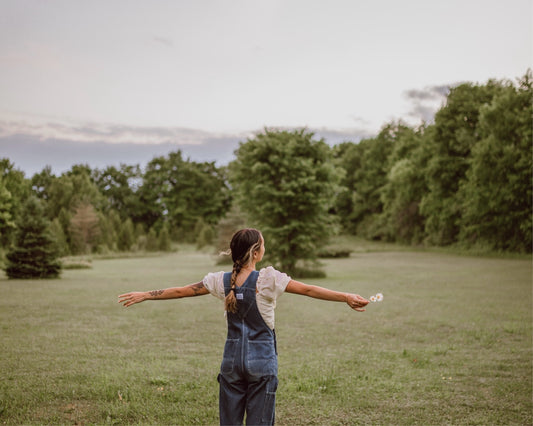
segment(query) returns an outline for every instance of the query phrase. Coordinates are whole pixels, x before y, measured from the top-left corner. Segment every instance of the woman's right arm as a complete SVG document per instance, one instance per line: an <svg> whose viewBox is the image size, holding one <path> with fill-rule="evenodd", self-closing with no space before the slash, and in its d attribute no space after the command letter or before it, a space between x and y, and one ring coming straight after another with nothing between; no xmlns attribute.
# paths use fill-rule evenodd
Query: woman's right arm
<svg viewBox="0 0 533 426"><path fill-rule="evenodd" d="M126 308L134 304L142 302L146 300L158 300L173 299L187 297L191 297L210 294L209 292L202 282L197 282L199 283L192 284L182 287L175 287L159 290L155 290L144 292L132 292L120 295L118 303L122 303Z"/></svg>

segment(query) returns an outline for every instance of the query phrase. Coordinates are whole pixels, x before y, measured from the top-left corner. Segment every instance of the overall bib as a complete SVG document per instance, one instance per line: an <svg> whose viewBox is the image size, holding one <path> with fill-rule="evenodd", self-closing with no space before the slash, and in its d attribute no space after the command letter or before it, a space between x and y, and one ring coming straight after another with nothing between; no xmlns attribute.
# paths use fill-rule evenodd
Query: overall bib
<svg viewBox="0 0 533 426"><path fill-rule="evenodd" d="M220 386L219 408L221 425L241 425L246 411L246 425L274 425L275 413L275 393L278 385L277 372L278 367L275 332L267 326L258 309L256 302L256 285L259 272L252 271L242 286L231 290L231 273L224 273L224 287L226 296L231 291L235 291L238 309L236 313L227 312L228 332L220 372L218 379Z"/></svg>

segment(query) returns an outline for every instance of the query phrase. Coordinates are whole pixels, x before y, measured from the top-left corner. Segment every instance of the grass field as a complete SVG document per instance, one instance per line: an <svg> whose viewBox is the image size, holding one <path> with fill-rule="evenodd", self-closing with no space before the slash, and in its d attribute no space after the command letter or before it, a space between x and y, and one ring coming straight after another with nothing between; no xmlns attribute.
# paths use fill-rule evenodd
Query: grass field
<svg viewBox="0 0 533 426"><path fill-rule="evenodd" d="M471 257L435 252L413 251L387 246L356 248L351 258L325 261L328 278L306 282L366 296L382 291L385 301L370 305L365 313L352 312L346 305L286 294L278 300L276 330L278 339L280 384L277 395L277 425L353 425L532 424L532 268L530 259ZM92 269L66 270L58 280L12 281L0 275L0 424L218 424L218 384L216 380L226 333L222 304L212 296L188 299L145 303L126 309L117 304L117 294L132 290L150 290L200 281L206 272L220 269L209 254L183 249L177 253L154 257L94 260Z"/></svg>

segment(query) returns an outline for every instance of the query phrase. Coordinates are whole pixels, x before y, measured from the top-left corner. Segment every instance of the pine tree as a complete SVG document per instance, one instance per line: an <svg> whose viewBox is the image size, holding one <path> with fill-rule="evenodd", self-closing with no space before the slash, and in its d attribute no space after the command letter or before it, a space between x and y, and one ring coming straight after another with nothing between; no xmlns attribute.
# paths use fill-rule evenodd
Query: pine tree
<svg viewBox="0 0 533 426"><path fill-rule="evenodd" d="M50 233L48 220L45 217L43 207L37 198L32 196L27 200L21 213L14 245L6 255L7 265L5 271L9 278L17 278L21 279L36 278L55 278L61 273L61 265L57 257L57 248L54 240Z"/></svg>

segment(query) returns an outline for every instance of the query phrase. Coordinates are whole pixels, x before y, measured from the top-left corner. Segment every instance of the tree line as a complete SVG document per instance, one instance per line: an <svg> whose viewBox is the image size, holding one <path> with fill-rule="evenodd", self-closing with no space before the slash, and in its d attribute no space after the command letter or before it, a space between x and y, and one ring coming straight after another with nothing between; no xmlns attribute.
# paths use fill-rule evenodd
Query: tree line
<svg viewBox="0 0 533 426"><path fill-rule="evenodd" d="M444 104L435 115L434 122L412 127L400 121L385 124L377 136L356 143L348 141L332 147L305 129L291 131L268 129L241 143L229 166L218 166L213 162L197 162L185 159L180 151L154 158L144 167L126 164L99 169L80 164L56 177L49 166L28 178L7 158L0 159L0 246L5 254L15 245L29 211L40 211L58 255L140 250L170 250L172 240L202 245L216 244L217 235L223 239L236 227L248 225L262 229L268 242L272 261L290 272L297 270L299 262L314 262L319 250L333 233L348 233L374 240L441 246L456 245L502 251L531 253L532 219L532 75L529 69L517 82L491 80L484 84L465 83L451 88Z"/></svg>

